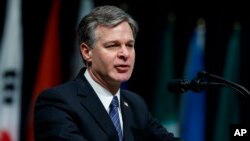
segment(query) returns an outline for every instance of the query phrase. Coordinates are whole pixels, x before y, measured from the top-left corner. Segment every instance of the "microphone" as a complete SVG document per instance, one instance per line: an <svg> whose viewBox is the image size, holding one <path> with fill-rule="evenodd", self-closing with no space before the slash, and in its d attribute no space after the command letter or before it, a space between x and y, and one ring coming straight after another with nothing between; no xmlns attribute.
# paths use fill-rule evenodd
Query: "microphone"
<svg viewBox="0 0 250 141"><path fill-rule="evenodd" d="M231 88L236 91L243 95L243 96L249 100L250 100L250 91L244 87L238 84L225 79L219 76L205 72L206 71L200 71L199 73L198 71L196 78L190 81L191 80L179 79L174 79L169 81L167 85L169 92L176 93L183 93L189 90L193 91L194 92L200 92L206 88L211 87L217 86L222 87L227 87Z"/></svg>
<svg viewBox="0 0 250 141"><path fill-rule="evenodd" d="M191 90L195 92L199 92L205 89L206 87L207 89L208 83L206 82L202 79L194 79L190 81L189 80L181 79L172 79L174 80L170 80L167 85L169 91L173 93L183 93L189 90Z"/></svg>

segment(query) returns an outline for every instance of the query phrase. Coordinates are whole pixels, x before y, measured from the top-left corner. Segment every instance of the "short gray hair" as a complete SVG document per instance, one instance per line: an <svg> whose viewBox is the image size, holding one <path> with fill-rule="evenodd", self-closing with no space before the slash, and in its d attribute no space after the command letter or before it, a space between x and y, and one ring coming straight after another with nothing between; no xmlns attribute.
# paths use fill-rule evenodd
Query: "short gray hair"
<svg viewBox="0 0 250 141"><path fill-rule="evenodd" d="M97 7L90 12L89 14L82 18L78 26L77 31L77 35L79 44L84 43L88 45L91 49L93 47L96 41L95 32L96 27L99 25L107 26L108 27L112 27L117 25L122 22L127 21L130 26L132 30L134 38L136 38L136 37L138 30L138 25L136 21L127 13L123 10L115 6L114 6L104 5L106 6L101 6Z"/></svg>

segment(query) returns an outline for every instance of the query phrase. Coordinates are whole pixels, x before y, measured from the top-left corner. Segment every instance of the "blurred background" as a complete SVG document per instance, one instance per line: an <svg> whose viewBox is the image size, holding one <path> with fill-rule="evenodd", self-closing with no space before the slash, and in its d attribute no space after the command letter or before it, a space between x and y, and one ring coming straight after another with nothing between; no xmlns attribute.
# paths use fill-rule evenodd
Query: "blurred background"
<svg viewBox="0 0 250 141"><path fill-rule="evenodd" d="M78 72L82 65L78 47L76 42L75 31L79 19L95 7L101 5L115 5L127 11L138 23L140 28L136 41L136 62L134 72L131 79L125 83L124 88L135 92L142 96L147 103L152 114L171 132L187 141L228 141L230 125L235 124L250 124L250 103L243 96L229 88L213 88L197 93L188 92L183 94L170 93L167 89L168 80L179 78L192 80L198 71L203 70L222 77L250 89L249 79L250 75L250 41L250 10L245 3L238 1L206 0L151 0L145 1L133 0L44 0L40 1L18 0L0 0L0 141L32 141L32 108L37 97L42 90L73 79Z"/></svg>

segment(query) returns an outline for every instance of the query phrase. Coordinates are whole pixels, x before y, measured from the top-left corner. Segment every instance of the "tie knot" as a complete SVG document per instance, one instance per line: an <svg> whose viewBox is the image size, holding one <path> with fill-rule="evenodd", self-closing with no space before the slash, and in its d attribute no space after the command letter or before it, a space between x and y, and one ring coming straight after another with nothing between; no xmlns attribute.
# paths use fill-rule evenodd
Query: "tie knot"
<svg viewBox="0 0 250 141"><path fill-rule="evenodd" d="M111 102L110 106L117 107L119 107L119 104L117 96L114 96Z"/></svg>

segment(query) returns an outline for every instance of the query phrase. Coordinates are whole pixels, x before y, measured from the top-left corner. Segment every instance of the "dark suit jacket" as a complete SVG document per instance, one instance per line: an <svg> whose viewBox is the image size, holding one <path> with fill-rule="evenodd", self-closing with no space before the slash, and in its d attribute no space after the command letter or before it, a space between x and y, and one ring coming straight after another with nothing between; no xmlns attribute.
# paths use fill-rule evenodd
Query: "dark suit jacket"
<svg viewBox="0 0 250 141"><path fill-rule="evenodd" d="M75 80L44 91L39 97L35 106L35 114L34 118L35 124L35 140L38 141L118 141L117 133L113 124L107 112L91 86L86 79L83 74L85 70L83 68ZM121 90L121 108L123 120L123 141L145 141L149 140L168 141L172 140L173 135L166 130L159 122L152 117L143 99L136 94L125 90Z"/></svg>

